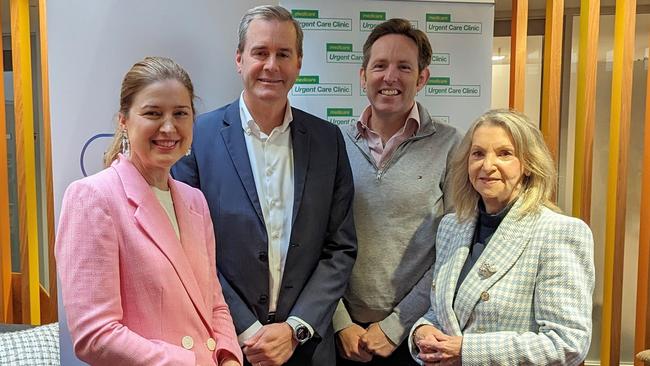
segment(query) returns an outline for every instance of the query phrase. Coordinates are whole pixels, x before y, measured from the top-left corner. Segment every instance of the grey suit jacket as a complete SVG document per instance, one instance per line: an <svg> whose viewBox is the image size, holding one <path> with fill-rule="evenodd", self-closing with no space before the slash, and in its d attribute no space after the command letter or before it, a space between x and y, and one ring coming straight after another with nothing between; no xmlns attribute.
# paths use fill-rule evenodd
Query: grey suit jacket
<svg viewBox="0 0 650 366"><path fill-rule="evenodd" d="M576 365L583 361L590 345L592 321L592 296L594 285L593 240L589 227L581 220L556 213L546 208L537 213L521 216L519 209L521 200L516 203L500 225L479 259L459 288L454 302L455 286L471 245L476 219L459 223L455 214L446 215L440 224L437 236L436 260L431 291L431 308L412 328L408 343L415 359L418 351L413 344L413 329L422 324L431 324L448 335L463 335L462 354L462 365Z"/></svg>

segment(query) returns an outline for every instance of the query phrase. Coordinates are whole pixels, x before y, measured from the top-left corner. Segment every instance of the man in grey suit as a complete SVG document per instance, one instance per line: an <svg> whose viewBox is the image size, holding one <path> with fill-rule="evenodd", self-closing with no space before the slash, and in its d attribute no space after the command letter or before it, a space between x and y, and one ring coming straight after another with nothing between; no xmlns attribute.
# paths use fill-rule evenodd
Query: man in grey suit
<svg viewBox="0 0 650 366"><path fill-rule="evenodd" d="M416 94L427 83L432 52L427 36L404 19L391 19L374 28L363 47L364 59L360 73L362 85L370 102L357 123L346 130L345 141L353 170L355 187L354 214L358 237L359 253L346 293L335 314L334 321L339 353L338 365L356 365L361 362L372 365L414 365L405 341L412 324L428 310L432 266L434 262L436 229L442 214L451 207L445 184L448 161L461 137L454 127L431 119L426 109L414 100Z"/></svg>
<svg viewBox="0 0 650 366"><path fill-rule="evenodd" d="M352 214L353 187L352 175L341 132L336 126L290 106L287 96L299 73L302 59L302 31L289 12L280 6L259 6L248 11L240 22L236 66L245 86L239 99L228 105L198 117L195 126L191 153L173 168L174 177L202 190L209 204L217 241L217 266L225 298L229 305L240 343L248 363L256 366L293 365L315 365L330 366L335 363L334 338L331 321L337 302L343 294L356 257L356 239Z"/></svg>

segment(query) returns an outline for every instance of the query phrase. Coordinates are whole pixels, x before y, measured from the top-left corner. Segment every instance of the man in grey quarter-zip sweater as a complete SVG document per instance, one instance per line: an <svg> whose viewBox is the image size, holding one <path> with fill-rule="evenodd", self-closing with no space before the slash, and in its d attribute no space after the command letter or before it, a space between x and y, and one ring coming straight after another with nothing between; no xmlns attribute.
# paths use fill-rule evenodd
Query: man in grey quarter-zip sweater
<svg viewBox="0 0 650 366"><path fill-rule="evenodd" d="M370 102L357 123L344 128L345 142L353 173L355 186L354 217L358 242L358 255L347 290L336 311L333 322L337 337L338 365L408 365L415 364L404 341L411 326L428 310L432 267L435 260L435 237L438 223L444 213L450 209L450 198L445 187L448 162L461 137L457 129L447 124L432 120L427 110L414 100L416 94L427 82L432 51L426 35L403 19L391 19L377 26L370 34L363 48L364 60L360 73L362 85Z"/></svg>

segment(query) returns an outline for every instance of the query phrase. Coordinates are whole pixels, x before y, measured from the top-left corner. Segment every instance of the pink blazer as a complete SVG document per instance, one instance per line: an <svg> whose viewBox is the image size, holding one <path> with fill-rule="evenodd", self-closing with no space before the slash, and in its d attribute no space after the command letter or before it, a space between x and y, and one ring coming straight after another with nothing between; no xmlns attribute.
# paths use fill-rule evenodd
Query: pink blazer
<svg viewBox="0 0 650 366"><path fill-rule="evenodd" d="M121 157L108 168L92 176L73 182L65 192L57 234L55 251L65 311L76 354L80 359L93 365L215 365L229 352L243 362L228 306L224 300L215 267L215 239L208 207L201 192L169 177L169 182L181 238L179 242L168 217L144 178L127 159Z"/></svg>

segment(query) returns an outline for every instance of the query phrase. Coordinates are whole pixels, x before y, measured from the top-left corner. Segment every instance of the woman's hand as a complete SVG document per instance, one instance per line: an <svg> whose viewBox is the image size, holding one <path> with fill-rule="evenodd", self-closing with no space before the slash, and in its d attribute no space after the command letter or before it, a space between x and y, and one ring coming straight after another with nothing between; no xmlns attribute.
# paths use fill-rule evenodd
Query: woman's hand
<svg viewBox="0 0 650 366"><path fill-rule="evenodd" d="M414 336L414 341L420 352L417 356L427 365L461 365L462 336L448 336L435 327L430 325L425 325L416 329Z"/></svg>
<svg viewBox="0 0 650 366"><path fill-rule="evenodd" d="M219 366L241 366L241 365L236 359L230 358L228 359L223 361Z"/></svg>

